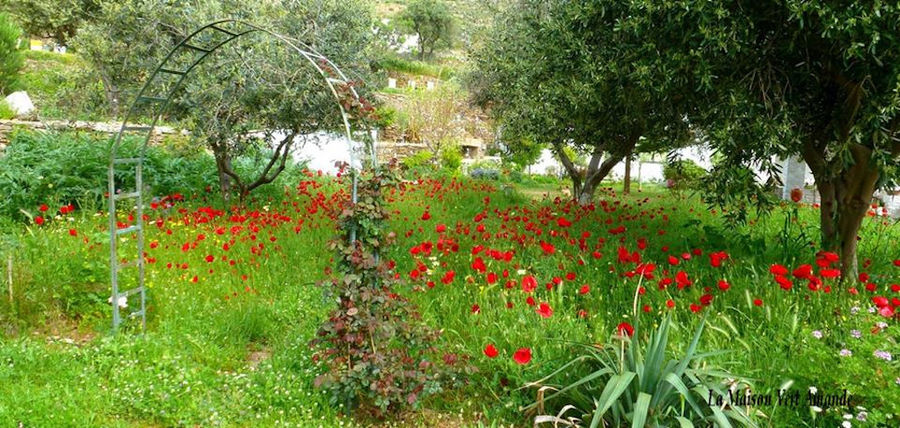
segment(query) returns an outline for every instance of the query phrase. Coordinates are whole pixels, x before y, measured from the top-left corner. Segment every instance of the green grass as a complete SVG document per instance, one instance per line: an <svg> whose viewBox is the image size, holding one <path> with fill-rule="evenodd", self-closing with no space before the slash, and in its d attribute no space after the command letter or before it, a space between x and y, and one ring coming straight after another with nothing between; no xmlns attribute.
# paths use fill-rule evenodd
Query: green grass
<svg viewBox="0 0 900 428"><path fill-rule="evenodd" d="M574 343L608 343L618 323L631 320L636 286L643 286L641 325L653 327L671 312L670 353L684 348L701 316L687 308L706 293L715 297L705 309L709 326L698 349L730 351L708 359L711 364L748 378L757 393L772 392L792 380L791 389L805 394L810 385L830 393L847 387L868 410L869 419L891 426L899 410L897 323L867 312L872 295L899 296L888 287L900 281L900 267L894 267L900 230L896 224L869 217L861 235L861 261L878 291L869 293L858 280L834 287L831 293L809 291L801 280L788 292L774 284L768 266L779 262L791 268L815 261L815 208L787 205L752 223L734 228L694 197L680 198L655 187L623 196L609 189L600 191L595 211L582 211L573 205L536 200L477 181L426 181L392 193L390 229L398 234L398 244L383 257L397 262L397 272L410 282L401 292L418 304L426 323L443 331L441 349L466 355L479 370L464 387L428 400L423 407L442 415L459 415L469 425L500 423L528 426L532 417L518 409L535 401L536 389L523 386L554 371L573 356ZM331 308L316 285L332 261L325 245L332 235L335 184L325 178L305 178L305 185L285 187L285 198L271 197L235 213L208 211L199 200L179 204L167 213L150 210L148 279L150 302L149 332L141 337L128 326L124 335L108 335L106 217L83 210L45 223L8 226L5 234L17 244L0 246L0 258L14 255L14 303L0 302L0 324L5 332L0 353L0 425L52 426L271 425L282 422L303 426L366 423L342 416L311 383L318 373L307 344ZM807 407L760 407L770 419L759 422L770 426L836 425L846 410L832 409L814 416ZM617 260L620 246L657 265L653 280L623 277L636 264ZM694 283L681 291L673 285L662 291L657 283L683 269ZM528 295L553 307L553 316L542 319L526 301ZM520 269L538 278L538 289L531 294L522 292ZM515 364L511 354L520 347L530 347L534 358L526 365ZM719 268L710 267L708 253L725 250L731 257ZM409 249L431 242L432 255L412 255ZM515 252L510 261L494 260L489 251ZM440 424L421 411L411 424ZM490 360L481 351L490 342L501 352ZM876 350L891 351L895 357L890 363L874 356ZM477 256L486 263L485 274L471 268ZM421 263L428 269L415 280L408 274ZM556 252L546 255L538 241L553 243ZM700 248L703 254L684 261L680 255ZM451 269L457 273L450 285L440 280ZM731 283L728 291L717 289L721 278ZM681 259L678 266L668 266L669 254ZM888 327L872 333L874 324L887 321ZM843 348L852 349L853 357L838 356ZM861 290L857 296L846 292L851 285ZM435 230L439 223L447 226L443 236ZM557 410L565 401L546 403ZM489 284L489 271L500 278ZM562 281L547 290L555 276ZM561 227L560 216L573 224ZM578 293L584 283L591 291Z"/></svg>
<svg viewBox="0 0 900 428"><path fill-rule="evenodd" d="M454 74L454 69L451 67L413 60L409 60L398 57L386 57L378 61L378 67L385 70L413 75L433 77L444 80L451 78Z"/></svg>
<svg viewBox="0 0 900 428"><path fill-rule="evenodd" d="M25 52L26 60L19 83L29 95L36 107L38 116L43 119L95 120L100 121L109 119L102 83L86 62L76 55L30 50Z"/></svg>

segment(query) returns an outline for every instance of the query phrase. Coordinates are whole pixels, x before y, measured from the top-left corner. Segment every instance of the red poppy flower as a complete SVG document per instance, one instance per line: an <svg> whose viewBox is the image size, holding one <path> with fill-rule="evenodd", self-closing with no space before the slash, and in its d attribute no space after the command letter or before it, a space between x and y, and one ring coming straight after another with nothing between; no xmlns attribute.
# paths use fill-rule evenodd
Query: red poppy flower
<svg viewBox="0 0 900 428"><path fill-rule="evenodd" d="M544 318L548 318L552 316L553 312L552 308L546 303L545 302L541 302L539 306L536 310L536 311L540 316Z"/></svg>
<svg viewBox="0 0 900 428"><path fill-rule="evenodd" d="M837 278L841 276L841 271L838 269L823 269L818 273L824 278Z"/></svg>
<svg viewBox="0 0 900 428"><path fill-rule="evenodd" d="M888 299L884 297L880 296L876 296L872 298L872 302L878 307L880 307L887 306L889 303Z"/></svg>
<svg viewBox="0 0 900 428"><path fill-rule="evenodd" d="M634 332L634 328L633 327L630 323L626 322L621 322L617 327L617 332L619 335L631 337L632 336Z"/></svg>
<svg viewBox="0 0 900 428"><path fill-rule="evenodd" d="M34 217L34 223L39 226L43 225L45 221L45 219L41 216L38 216Z"/></svg>
<svg viewBox="0 0 900 428"><path fill-rule="evenodd" d="M692 303L689 308L690 308L691 312L695 312L693 313L699 312L702 308L702 306Z"/></svg>
<svg viewBox="0 0 900 428"><path fill-rule="evenodd" d="M428 220L431 218L431 214L427 211L425 211L422 216L421 219L424 220Z"/></svg>
<svg viewBox="0 0 900 428"><path fill-rule="evenodd" d="M753 304L756 306L761 306L763 305L763 301L762 300L757 298L758 299L754 299Z"/></svg>
<svg viewBox="0 0 900 428"><path fill-rule="evenodd" d="M540 245L545 255L549 255L554 253L555 251L555 247L551 244L544 241L540 241Z"/></svg>
<svg viewBox="0 0 900 428"><path fill-rule="evenodd" d="M779 275L783 276L788 274L788 269L782 265L778 264L774 264L772 265L771 265L769 270L771 274L775 275Z"/></svg>
<svg viewBox="0 0 900 428"><path fill-rule="evenodd" d="M584 286L583 284L579 290L579 294L583 294L582 295L586 294L590 291L590 287L589 286L585 284Z"/></svg>
<svg viewBox="0 0 900 428"><path fill-rule="evenodd" d="M471 308L471 312L472 314L476 314L480 313L480 306L476 303L477 304L473 304Z"/></svg>
<svg viewBox="0 0 900 428"><path fill-rule="evenodd" d="M495 346L493 344L490 344L486 345L483 351L485 355L489 358L493 358L497 357L499 353Z"/></svg>
<svg viewBox="0 0 900 428"><path fill-rule="evenodd" d="M666 302L666 306L671 309L675 307L675 303L672 299L668 299Z"/></svg>
<svg viewBox="0 0 900 428"><path fill-rule="evenodd" d="M436 232L440 233L444 233L446 230L446 225L442 224L440 224L436 226Z"/></svg>
<svg viewBox="0 0 900 428"><path fill-rule="evenodd" d="M69 235L75 237L73 236L77 236L77 231L74 229L70 229L69 231Z"/></svg>
<svg viewBox="0 0 900 428"><path fill-rule="evenodd" d="M730 284L726 281L724 280L720 280L718 283L718 288L722 291L726 291L730 288Z"/></svg>
<svg viewBox="0 0 900 428"><path fill-rule="evenodd" d="M214 261L214 256L210 255L207 255L205 258L206 262L211 263Z"/></svg>
<svg viewBox="0 0 900 428"><path fill-rule="evenodd" d="M531 275L527 275L522 278L522 288L524 292L529 293L533 292L537 287L537 281L535 277Z"/></svg>
<svg viewBox="0 0 900 428"><path fill-rule="evenodd" d="M776 275L775 280L783 290L790 290L794 283L785 277L780 275Z"/></svg>
<svg viewBox="0 0 900 428"><path fill-rule="evenodd" d="M531 361L532 355L532 351L528 348L520 348L514 353L513 358L516 363L522 365L526 364Z"/></svg>
<svg viewBox="0 0 900 428"><path fill-rule="evenodd" d="M45 204L41 204L39 208L39 211L42 212L47 212L48 210L48 206Z"/></svg>
<svg viewBox="0 0 900 428"><path fill-rule="evenodd" d="M804 264L793 270L792 274L795 278L804 279L809 279L812 274L812 266L809 264Z"/></svg>

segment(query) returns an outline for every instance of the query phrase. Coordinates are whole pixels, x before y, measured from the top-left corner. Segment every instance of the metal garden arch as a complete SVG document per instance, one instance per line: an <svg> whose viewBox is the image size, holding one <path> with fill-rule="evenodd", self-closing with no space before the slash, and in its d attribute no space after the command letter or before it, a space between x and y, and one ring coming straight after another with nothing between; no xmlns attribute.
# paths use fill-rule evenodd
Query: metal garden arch
<svg viewBox="0 0 900 428"><path fill-rule="evenodd" d="M111 146L108 173L111 298L113 331L122 323L119 301L135 294L140 294L140 309L128 314L128 318L140 317L142 330L146 330L146 292L145 281L142 166L146 150L157 122L184 81L193 69L221 47L246 34L257 32L267 35L281 42L307 60L322 77L328 89L334 97L342 117L344 132L350 146L351 166L356 164L354 143L350 123L350 116L343 106L336 86L346 87L353 98L360 100L357 93L341 70L326 57L304 43L248 22L232 19L224 19L204 25L193 32L172 48L152 73L132 103ZM146 133L137 157L126 158L118 156L118 150L125 132ZM136 234L137 252L136 258L126 263L120 263L118 244L119 236ZM115 186L116 168L128 165L134 166L135 190L123 192ZM135 208L134 225L118 228L117 201L135 200L128 208ZM136 269L136 287L126 290L119 290L119 273L125 269ZM146 108L152 120L150 125L133 126L128 124L139 114L141 108ZM372 144L366 144L362 147L371 157L371 162L375 163L375 152ZM357 174L353 173L352 203L357 203L356 186ZM154 93L154 85L161 87L163 93Z"/></svg>

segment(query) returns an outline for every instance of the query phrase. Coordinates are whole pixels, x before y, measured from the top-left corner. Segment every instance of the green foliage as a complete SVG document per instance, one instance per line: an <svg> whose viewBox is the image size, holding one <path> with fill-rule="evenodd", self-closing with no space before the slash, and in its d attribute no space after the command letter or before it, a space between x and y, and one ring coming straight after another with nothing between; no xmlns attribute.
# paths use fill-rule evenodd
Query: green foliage
<svg viewBox="0 0 900 428"><path fill-rule="evenodd" d="M440 392L456 369L458 356L437 352L433 344L439 333L420 323L420 316L415 306L393 292L400 284L379 254L393 239L383 228L389 213L383 205L383 190L397 184L392 165L374 171L360 181L357 193L359 200L355 204L345 201L338 221L341 233L329 246L337 252L338 259L334 277L327 283L326 295L329 301L338 301L338 306L318 331L317 338L311 343L320 350L314 358L322 362L326 370L315 382L331 392L333 405L343 404L351 408L362 406L379 416L418 404L422 398Z"/></svg>
<svg viewBox="0 0 900 428"><path fill-rule="evenodd" d="M15 91L18 87L18 78L19 72L24 64L24 58L19 48L19 39L22 34L21 29L15 25L7 14L0 13L0 94L7 94Z"/></svg>
<svg viewBox="0 0 900 428"><path fill-rule="evenodd" d="M697 187L701 179L706 175L706 171L701 167L691 160L687 159L676 159L665 163L663 167L663 176L665 180L670 181L667 185L670 189L680 191Z"/></svg>
<svg viewBox="0 0 900 428"><path fill-rule="evenodd" d="M67 44L70 38L74 36L79 27L99 9L100 0L70 0L66 1L50 0L17 0L0 7L0 11L6 10L11 13L28 34L37 38L48 37L63 45Z"/></svg>
<svg viewBox="0 0 900 428"><path fill-rule="evenodd" d="M5 197L0 201L0 216L23 219L27 216L20 209L35 215L39 205L44 204L55 206L70 204L83 208L102 209L106 189L109 139L105 136L95 136L83 133L51 133L18 131L11 134L10 143L0 161L0 185L4 190ZM187 193L195 189L203 189L214 185L214 162L210 156L202 154L190 156L174 156L161 149L151 146L148 150L143 169L144 182L150 189L149 195L160 197L177 193ZM123 172L116 178L122 188L133 187L133 172ZM138 141L127 140L122 154L137 153Z"/></svg>
<svg viewBox="0 0 900 428"><path fill-rule="evenodd" d="M433 152L426 150L420 150L412 155L406 157L401 161L404 167L409 170L418 171L424 168L430 168L433 164Z"/></svg>
<svg viewBox="0 0 900 428"><path fill-rule="evenodd" d="M0 120L4 120L11 119L15 117L15 113L5 100L0 100Z"/></svg>
<svg viewBox="0 0 900 428"><path fill-rule="evenodd" d="M463 155L459 146L452 143L444 145L441 150L440 157L441 166L444 170L452 172L458 171L462 164Z"/></svg>
<svg viewBox="0 0 900 428"><path fill-rule="evenodd" d="M620 31L621 17L630 14L628 3L615 1L583 2L519 0L498 15L494 25L495 35L473 54L476 66L469 80L477 102L490 107L491 114L501 126L503 143L510 153L525 152L531 156L540 151L535 146L553 145L557 154L564 153L563 146L576 148L575 152L587 154L598 162L586 162L590 167L583 176L579 168L564 162L579 199L590 197L595 187L612 167L598 163L602 155L613 165L626 154L669 147L677 147L688 139L685 111L691 107L682 98L669 95L682 91L681 83L665 72L666 66L650 69L635 65L643 56L656 56L655 47L646 43L641 36ZM582 182L587 192L582 195Z"/></svg>
<svg viewBox="0 0 900 428"><path fill-rule="evenodd" d="M590 421L590 426L633 426L631 427L685 425L730 427L734 424L754 425L744 411L736 406L724 410L708 402L708 396L726 397L729 386L725 381L728 374L709 367L704 362L711 354L696 353L705 320L700 323L682 357L672 359L667 356L671 315L662 321L657 329L650 334L646 342L641 341L639 328L635 327L631 339L621 326L612 343L601 347L584 346L582 355L572 360L553 373L548 378L570 371L587 369L587 374L568 384L559 386L557 391L545 397L546 402L559 397L580 413L577 420ZM536 422L570 422L561 418L569 409L565 408L556 416L538 416ZM535 383L541 385L547 378Z"/></svg>
<svg viewBox="0 0 900 428"><path fill-rule="evenodd" d="M408 60L392 55L391 55L377 60L376 65L380 69L408 74L416 76L429 76L444 80L450 79L455 73L453 68L441 65L436 65L425 62Z"/></svg>
<svg viewBox="0 0 900 428"><path fill-rule="evenodd" d="M39 116L46 119L107 120L109 116L108 107L101 80L86 62L76 55L39 51L25 51L26 62L20 78L21 89L27 91L37 108Z"/></svg>
<svg viewBox="0 0 900 428"><path fill-rule="evenodd" d="M418 36L418 55L420 60L433 56L435 50L452 46L455 30L455 20L448 4L441 0L412 0L401 13L400 18L406 27Z"/></svg>

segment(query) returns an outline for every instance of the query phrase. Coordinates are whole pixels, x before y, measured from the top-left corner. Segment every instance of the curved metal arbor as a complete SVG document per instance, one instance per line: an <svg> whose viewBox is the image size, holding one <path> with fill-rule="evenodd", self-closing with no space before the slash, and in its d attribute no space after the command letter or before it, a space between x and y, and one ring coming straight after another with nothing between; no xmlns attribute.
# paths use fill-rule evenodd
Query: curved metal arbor
<svg viewBox="0 0 900 428"><path fill-rule="evenodd" d="M322 77L328 89L334 97L343 121L344 132L350 146L351 166L356 164L354 143L348 113L343 107L336 85L348 88L350 95L358 101L359 96L341 70L326 57L304 43L248 22L231 19L226 19L210 23L197 29L174 47L152 73L131 105L111 146L108 174L109 211L112 322L114 332L122 322L119 301L135 294L140 294L140 309L127 315L128 319L140 317L142 330L146 330L146 299L144 253L144 236L142 166L147 146L159 119L169 105L172 98L193 69L219 48L244 35L256 32L265 34L281 42L307 60ZM119 157L118 150L125 132L146 134L137 157ZM136 233L137 253L136 258L126 263L120 263L118 237ZM116 185L116 167L133 165L135 188L131 191L122 192ZM133 199L134 203L128 206L135 209L134 224L126 227L118 228L117 201ZM137 268L136 287L123 291L119 291L119 272L130 268ZM128 124L138 116L143 108L145 117L152 118L150 125L134 126ZM366 144L362 147L370 155L373 165L375 161L375 152L371 144ZM353 174L352 202L356 204L356 174Z"/></svg>

